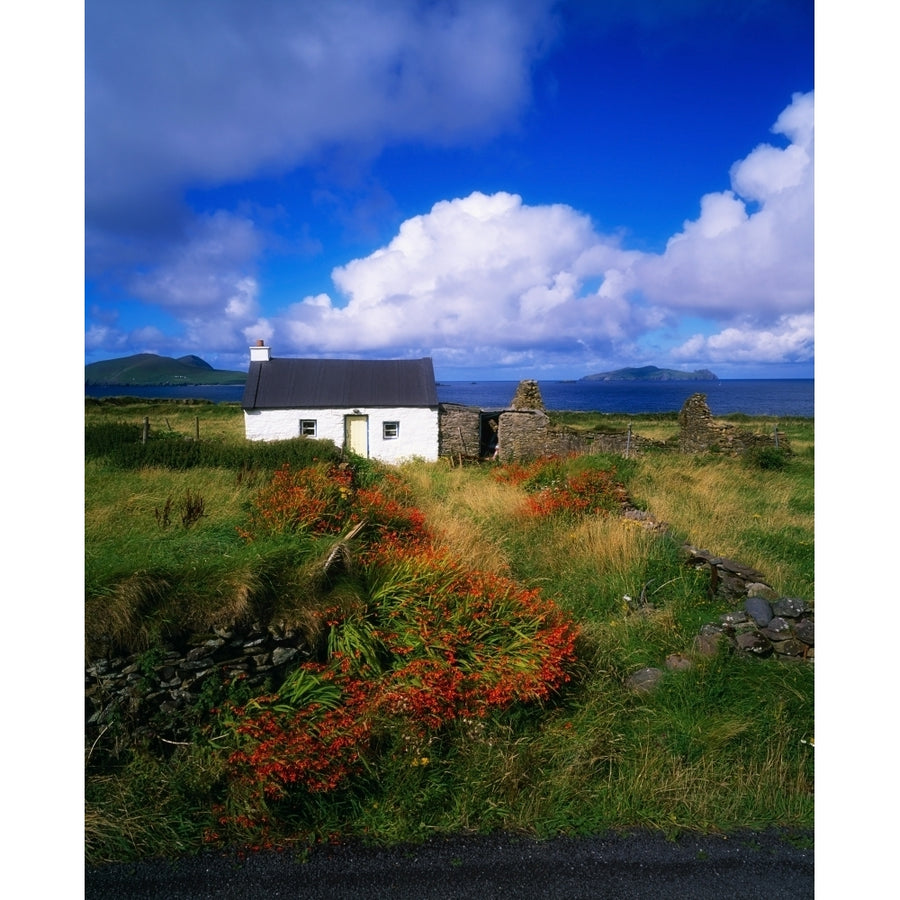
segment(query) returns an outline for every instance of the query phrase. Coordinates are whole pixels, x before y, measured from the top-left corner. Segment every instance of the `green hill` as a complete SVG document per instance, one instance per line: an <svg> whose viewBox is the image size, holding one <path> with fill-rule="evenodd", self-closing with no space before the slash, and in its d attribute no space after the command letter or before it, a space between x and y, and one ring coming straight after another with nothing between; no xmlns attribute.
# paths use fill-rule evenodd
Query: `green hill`
<svg viewBox="0 0 900 900"><path fill-rule="evenodd" d="M215 369L199 357L190 355L176 359L149 353L143 353L127 357L91 363L85 366L85 386L142 386L216 384L233 385L246 383L247 372Z"/></svg>
<svg viewBox="0 0 900 900"><path fill-rule="evenodd" d="M609 372L583 376L579 381L711 381L718 380L717 376L709 370L704 369L690 372L668 369L662 369L651 365L633 368L625 368Z"/></svg>

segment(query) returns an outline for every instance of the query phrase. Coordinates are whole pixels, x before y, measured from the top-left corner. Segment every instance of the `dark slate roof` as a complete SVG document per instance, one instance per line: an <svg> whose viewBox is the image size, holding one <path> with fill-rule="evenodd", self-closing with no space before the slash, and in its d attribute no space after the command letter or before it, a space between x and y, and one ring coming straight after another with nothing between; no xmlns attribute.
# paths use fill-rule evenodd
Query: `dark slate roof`
<svg viewBox="0 0 900 900"><path fill-rule="evenodd" d="M264 362L251 362L241 404L243 409L286 408L348 408L368 406L395 407L436 407L438 402L433 366L431 358L412 360L354 360L274 358Z"/></svg>

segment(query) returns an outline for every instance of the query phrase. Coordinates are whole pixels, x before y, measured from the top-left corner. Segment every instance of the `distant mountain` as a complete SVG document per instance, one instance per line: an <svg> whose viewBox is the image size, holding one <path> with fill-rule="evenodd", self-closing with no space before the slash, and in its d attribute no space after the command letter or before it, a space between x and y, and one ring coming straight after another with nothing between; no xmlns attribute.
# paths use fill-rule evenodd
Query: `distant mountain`
<svg viewBox="0 0 900 900"><path fill-rule="evenodd" d="M690 372L668 369L661 369L655 366L650 365L636 368L625 368L609 372L589 375L582 377L579 381L640 381L644 382L667 381L711 381L718 380L717 376L709 370L704 369Z"/></svg>
<svg viewBox="0 0 900 900"><path fill-rule="evenodd" d="M143 353L127 357L91 363L85 366L85 386L146 386L216 384L228 385L245 384L247 376L246 372L224 370L216 370L201 358L194 355L185 356L177 359L149 353Z"/></svg>
<svg viewBox="0 0 900 900"><path fill-rule="evenodd" d="M213 371L215 371L211 365L196 355L189 355L178 358L176 361L186 365L193 366Z"/></svg>

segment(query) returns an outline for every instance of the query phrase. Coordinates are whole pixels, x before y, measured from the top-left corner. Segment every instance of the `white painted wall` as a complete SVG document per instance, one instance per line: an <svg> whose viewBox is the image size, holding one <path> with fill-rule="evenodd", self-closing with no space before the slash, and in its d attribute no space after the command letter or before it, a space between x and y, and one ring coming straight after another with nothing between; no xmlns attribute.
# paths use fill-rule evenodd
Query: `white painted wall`
<svg viewBox="0 0 900 900"><path fill-rule="evenodd" d="M244 410L246 439L268 441L294 438L300 436L300 420L313 418L317 423L316 439L332 440L339 448L344 445L344 416L361 414L368 416L369 456L388 463L396 463L416 456L431 461L438 460L438 408L359 408L351 409L300 409ZM384 440L383 435L383 424L386 420L400 422L399 438Z"/></svg>

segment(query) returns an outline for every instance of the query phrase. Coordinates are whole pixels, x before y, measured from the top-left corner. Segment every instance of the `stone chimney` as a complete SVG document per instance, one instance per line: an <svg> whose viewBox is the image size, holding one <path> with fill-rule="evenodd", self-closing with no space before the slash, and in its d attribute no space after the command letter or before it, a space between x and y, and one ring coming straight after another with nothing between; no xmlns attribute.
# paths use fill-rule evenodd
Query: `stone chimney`
<svg viewBox="0 0 900 900"><path fill-rule="evenodd" d="M250 347L250 362L265 362L269 361L271 357L270 352L270 347L266 345L264 340L261 339L257 340L255 345Z"/></svg>

